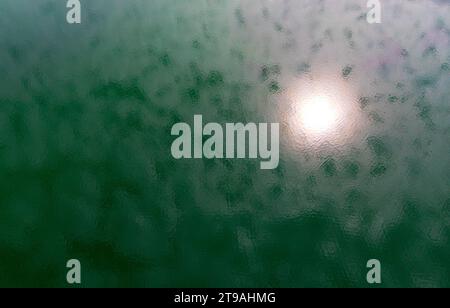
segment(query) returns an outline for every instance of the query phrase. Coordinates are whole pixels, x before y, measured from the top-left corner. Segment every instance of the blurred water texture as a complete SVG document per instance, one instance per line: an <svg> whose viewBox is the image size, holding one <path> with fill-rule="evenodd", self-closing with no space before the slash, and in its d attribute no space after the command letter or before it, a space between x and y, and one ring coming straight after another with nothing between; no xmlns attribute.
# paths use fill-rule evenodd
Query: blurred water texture
<svg viewBox="0 0 450 308"><path fill-rule="evenodd" d="M67 25L65 1L37 0L0 0L0 182L0 286L66 286L66 260L76 258L82 262L82 286L215 287L366 287L366 261L373 258L381 260L384 287L450 287L450 104L450 10L449 1L384 1L382 25L370 25L365 21L366 1L262 0L123 1L105 0L82 1L82 25ZM280 167L274 171L260 170L258 160L174 160L170 154L172 124L183 121L191 123L194 114L202 114L207 122L282 122ZM352 91L346 102L356 110L341 119L351 130L353 138L305 142L307 136L293 130L285 111L295 95L308 82L319 83L328 78Z"/></svg>

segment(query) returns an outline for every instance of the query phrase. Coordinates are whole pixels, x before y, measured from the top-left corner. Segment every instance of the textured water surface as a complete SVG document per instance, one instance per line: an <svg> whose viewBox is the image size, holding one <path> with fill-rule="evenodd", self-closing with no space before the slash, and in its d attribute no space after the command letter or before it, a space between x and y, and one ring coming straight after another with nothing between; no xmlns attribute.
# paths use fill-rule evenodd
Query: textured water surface
<svg viewBox="0 0 450 308"><path fill-rule="evenodd" d="M196 0L186 1L164 0L100 0L82 1L82 25L67 25L65 1L35 0L0 0L0 254L0 286L66 286L66 260L74 258L81 260L84 286L223 287L366 287L367 259L380 259L385 287L450 287L450 10L449 1L383 1L382 24L373 25L366 23L366 1L304 0ZM178 122L192 123L194 114L202 114L206 122L280 122L280 166L274 170L261 170L256 160L174 160L170 153L172 125ZM336 125L319 134L298 124L299 120L292 108L310 96L331 95L342 109Z"/></svg>

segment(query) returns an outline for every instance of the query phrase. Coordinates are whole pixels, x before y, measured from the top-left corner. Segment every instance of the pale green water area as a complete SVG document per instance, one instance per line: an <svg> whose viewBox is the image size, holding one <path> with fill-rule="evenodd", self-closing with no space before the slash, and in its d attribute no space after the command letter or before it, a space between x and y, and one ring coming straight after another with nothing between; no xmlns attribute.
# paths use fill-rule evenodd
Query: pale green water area
<svg viewBox="0 0 450 308"><path fill-rule="evenodd" d="M414 0L382 1L382 24L368 24L366 1L356 0L100 0L82 1L82 24L73 26L66 22L66 1L44 0L0 0L0 267L0 286L66 287L66 261L73 258L81 260L83 287L368 287L366 261L377 258L382 263L382 287L450 287L450 1ZM180 121L192 124L195 114L202 114L205 122L229 123L280 122L280 161L277 169L262 170L258 159L174 159L171 154L171 127Z"/></svg>

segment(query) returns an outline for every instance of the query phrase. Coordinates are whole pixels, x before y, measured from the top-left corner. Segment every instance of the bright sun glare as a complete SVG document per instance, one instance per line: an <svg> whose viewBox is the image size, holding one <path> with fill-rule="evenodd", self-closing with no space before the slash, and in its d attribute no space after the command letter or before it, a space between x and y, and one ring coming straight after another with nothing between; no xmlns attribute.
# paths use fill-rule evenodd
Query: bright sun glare
<svg viewBox="0 0 450 308"><path fill-rule="evenodd" d="M339 74L334 75L330 73L327 74L319 72L313 77L305 77L292 84L287 95L287 107L284 111L284 122L289 132L289 138L290 142L294 142L294 148L305 147L311 150L319 148L323 149L330 145L334 149L345 145L357 139L363 131L364 122L361 117L360 107L358 103L358 97L351 84L341 79Z"/></svg>
<svg viewBox="0 0 450 308"><path fill-rule="evenodd" d="M296 115L300 117L300 121L306 131L313 133L324 133L334 128L338 124L339 118L339 111L337 107L335 102L332 101L332 98L325 96L315 96L303 102L299 107Z"/></svg>

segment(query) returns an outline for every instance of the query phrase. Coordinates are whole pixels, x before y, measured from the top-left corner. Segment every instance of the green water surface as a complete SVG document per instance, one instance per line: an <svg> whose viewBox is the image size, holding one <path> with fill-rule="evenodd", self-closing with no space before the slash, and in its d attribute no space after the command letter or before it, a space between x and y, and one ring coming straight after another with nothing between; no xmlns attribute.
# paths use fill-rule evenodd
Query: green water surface
<svg viewBox="0 0 450 308"><path fill-rule="evenodd" d="M0 0L0 286L66 287L66 261L75 258L82 263L82 287L366 287L367 260L378 259L382 265L382 287L450 287L450 7L448 1L385 1L382 24L367 24L365 1L265 0L100 0L82 1L82 24L73 26L66 22L66 0ZM206 122L280 122L280 164L275 170L260 170L259 160L174 160L171 155L171 127L178 122L192 123L194 114L202 114ZM287 108L308 91L308 82L315 84L315 91L347 93L343 101L353 109L340 119L346 130L333 129L318 139L310 139L307 131L296 130ZM336 90L327 90L330 83Z"/></svg>

